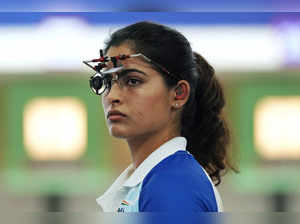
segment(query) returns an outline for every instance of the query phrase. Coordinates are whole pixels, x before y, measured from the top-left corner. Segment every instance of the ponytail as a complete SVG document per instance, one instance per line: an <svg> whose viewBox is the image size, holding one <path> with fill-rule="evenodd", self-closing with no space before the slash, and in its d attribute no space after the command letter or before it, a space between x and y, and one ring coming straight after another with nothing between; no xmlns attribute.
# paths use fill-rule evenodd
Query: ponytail
<svg viewBox="0 0 300 224"><path fill-rule="evenodd" d="M223 91L221 86L215 75L214 70L202 56L194 52L193 55L196 68L196 73L197 81L195 86L194 95L187 103L186 107L184 109L181 123L182 125L181 135L187 138L187 149L205 169L215 184L216 185L220 184L222 171L224 171L228 167L236 171L229 163L227 157L227 153L230 140L230 132L222 114L225 103Z"/></svg>

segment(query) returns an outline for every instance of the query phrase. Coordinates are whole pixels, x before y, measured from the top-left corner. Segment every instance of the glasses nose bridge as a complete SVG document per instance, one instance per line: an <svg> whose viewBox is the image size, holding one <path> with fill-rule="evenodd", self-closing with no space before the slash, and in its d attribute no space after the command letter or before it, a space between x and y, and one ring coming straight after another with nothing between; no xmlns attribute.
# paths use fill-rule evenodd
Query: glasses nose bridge
<svg viewBox="0 0 300 224"><path fill-rule="evenodd" d="M113 73L112 75L111 84L111 89L114 83L117 83L120 89L124 88L123 87L122 79L120 77L117 73Z"/></svg>
<svg viewBox="0 0 300 224"><path fill-rule="evenodd" d="M109 86L107 90L107 93L105 94L106 96L111 95L112 95L111 93L115 82L116 83L117 83L119 89L118 90L118 91L122 91L123 89L123 87L122 80L121 80L119 75L114 73L115 74L111 74L112 78L111 78ZM116 92L115 88L113 91L113 95L115 95L115 90Z"/></svg>

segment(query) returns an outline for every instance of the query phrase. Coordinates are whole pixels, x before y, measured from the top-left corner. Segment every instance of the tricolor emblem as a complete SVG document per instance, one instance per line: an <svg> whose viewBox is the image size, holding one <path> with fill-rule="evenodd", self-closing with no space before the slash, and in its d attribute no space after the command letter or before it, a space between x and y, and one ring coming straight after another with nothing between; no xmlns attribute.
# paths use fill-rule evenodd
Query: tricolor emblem
<svg viewBox="0 0 300 224"><path fill-rule="evenodd" d="M126 200L122 200L121 205L124 205L129 206L129 204Z"/></svg>

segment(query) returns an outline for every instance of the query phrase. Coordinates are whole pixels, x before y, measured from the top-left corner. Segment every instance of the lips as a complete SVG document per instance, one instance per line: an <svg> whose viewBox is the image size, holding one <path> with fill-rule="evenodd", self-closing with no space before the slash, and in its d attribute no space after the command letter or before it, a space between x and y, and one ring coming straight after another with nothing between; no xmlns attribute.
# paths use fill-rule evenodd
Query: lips
<svg viewBox="0 0 300 224"><path fill-rule="evenodd" d="M126 115L117 110L112 110L110 111L109 111L107 115L107 119L109 119L109 117L116 116L114 117L119 116L125 117Z"/></svg>

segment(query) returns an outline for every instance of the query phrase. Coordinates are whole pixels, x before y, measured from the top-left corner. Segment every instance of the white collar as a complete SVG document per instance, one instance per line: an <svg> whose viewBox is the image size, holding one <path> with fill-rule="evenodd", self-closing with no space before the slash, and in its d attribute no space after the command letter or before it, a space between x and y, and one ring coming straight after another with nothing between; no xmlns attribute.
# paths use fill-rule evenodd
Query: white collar
<svg viewBox="0 0 300 224"><path fill-rule="evenodd" d="M140 183L150 171L153 167L154 167L161 161L170 155L171 155L180 150L186 150L186 146L187 142L185 138L183 137L175 137L162 145L148 156L134 171L131 175L123 184L124 187L133 187ZM128 167L132 168L132 164Z"/></svg>
<svg viewBox="0 0 300 224"><path fill-rule="evenodd" d="M142 182L142 181L149 172L154 167L161 161L170 155L171 155L180 150L186 150L187 141L185 137L174 137L174 138L166 142L154 151L134 170L133 165L134 164L130 164L121 174L104 194L97 199L98 204L103 204L102 201L108 199L112 197L119 191L123 188L130 188L135 186Z"/></svg>

